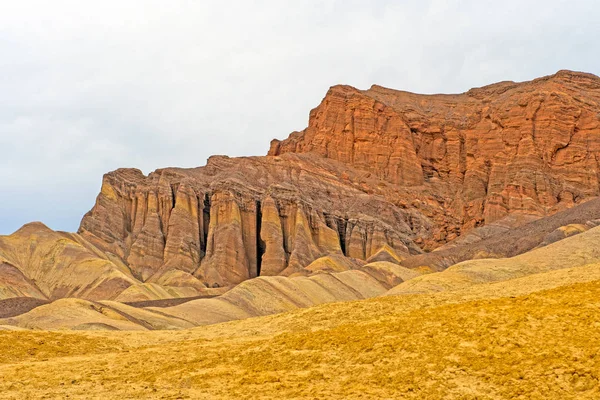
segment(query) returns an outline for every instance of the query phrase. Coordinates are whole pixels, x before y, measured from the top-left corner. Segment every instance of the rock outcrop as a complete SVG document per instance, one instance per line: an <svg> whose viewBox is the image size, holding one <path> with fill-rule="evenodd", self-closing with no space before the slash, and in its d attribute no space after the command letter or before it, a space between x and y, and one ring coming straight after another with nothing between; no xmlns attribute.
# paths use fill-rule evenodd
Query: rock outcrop
<svg viewBox="0 0 600 400"><path fill-rule="evenodd" d="M433 270L441 271L453 265L467 260L487 258L502 258L513 257L539 247L543 247L555 242L586 231L600 225L600 198L595 198L564 211L511 228L494 226L490 233L487 226L474 229L462 237L439 248L435 251L408 257L400 261L401 265L410 268L427 267Z"/></svg>
<svg viewBox="0 0 600 400"><path fill-rule="evenodd" d="M169 299L210 297L252 278L283 275L292 277L360 270L368 263L379 265L376 275L385 281L391 264L432 271L472 258L513 256L590 228L597 206L581 204L600 194L600 78L589 74L563 71L525 83L502 82L456 95L420 95L374 86L365 91L346 86L333 86L318 107L311 111L307 128L282 141L274 140L267 156L234 158L213 155L204 167L158 169L147 176L137 169L120 169L105 175L94 207L84 216L77 234L54 232L40 224L29 224L11 236L0 237L0 299L36 298L43 302L68 296L94 301L144 302ZM548 219L549 223L536 222L577 206L589 214ZM525 226L520 235L511 228Z"/></svg>
<svg viewBox="0 0 600 400"><path fill-rule="evenodd" d="M398 259L422 251L415 243L416 237L427 236L434 223L426 216L441 214L441 206L429 195L415 192L397 195L398 190L378 188L379 179L366 177L364 172L337 162L310 155L290 155L280 157L255 157L245 158L211 157L205 167L190 169L165 169L156 171L147 176L136 170L118 170L105 176L96 205L82 220L79 234L88 241L108 253L114 254L130 267L134 276L141 281L155 280L175 269L191 274L207 287L218 287L236 284L257 276L309 274L305 267L323 256L339 256L363 262L383 249ZM424 209L407 209L407 198L421 199Z"/></svg>
<svg viewBox="0 0 600 400"><path fill-rule="evenodd" d="M310 152L345 163L372 173L393 184L419 187L428 182L449 192L450 210L460 221L459 231L447 231L446 239L462 234L472 228L493 222L515 213L545 216L569 207L599 193L600 121L600 79L594 75L560 70L554 75L523 83L503 82L476 89L457 95L420 95L373 86L368 90L360 90L347 86L333 86L318 107L311 111L309 125L303 132L293 132L287 140L271 142L270 155Z"/></svg>

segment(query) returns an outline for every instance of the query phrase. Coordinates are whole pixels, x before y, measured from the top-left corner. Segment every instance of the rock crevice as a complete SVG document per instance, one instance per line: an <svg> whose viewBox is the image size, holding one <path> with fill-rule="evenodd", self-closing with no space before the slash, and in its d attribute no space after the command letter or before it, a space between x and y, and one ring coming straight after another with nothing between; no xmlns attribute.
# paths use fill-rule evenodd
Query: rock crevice
<svg viewBox="0 0 600 400"><path fill-rule="evenodd" d="M287 157L287 160L266 158L244 159L216 159L206 167L189 170L159 170L146 177L127 170L119 170L106 175L95 207L83 218L79 233L105 251L118 255L140 281L155 280L167 271L175 269L191 273L207 287L229 286L262 275L308 274L303 268L320 257L337 254L364 261L385 246L399 254L419 253L420 249L412 242L415 234L405 222L409 214L388 201L365 211L362 201L370 201L369 195L359 189L362 172L348 170L341 174L337 165L327 165L328 170L312 166L302 157ZM230 178L231 170L242 170L240 163L264 178L270 174L267 184ZM281 173L299 181L306 181L306 192L279 186ZM348 175L350 171L355 182L338 184L334 174ZM383 210L395 217L391 224L379 214ZM210 175L220 169L222 174L230 179L218 180ZM335 184L323 185L321 175L329 176ZM364 199L349 205L345 199L354 197ZM115 219L113 215L121 215L123 220ZM421 216L422 226L426 219Z"/></svg>

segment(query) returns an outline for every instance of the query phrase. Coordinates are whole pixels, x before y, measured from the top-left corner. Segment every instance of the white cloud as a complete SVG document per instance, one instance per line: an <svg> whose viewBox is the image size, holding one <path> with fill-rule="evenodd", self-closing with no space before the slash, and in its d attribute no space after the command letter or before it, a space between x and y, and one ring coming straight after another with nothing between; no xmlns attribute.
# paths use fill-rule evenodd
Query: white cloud
<svg viewBox="0 0 600 400"><path fill-rule="evenodd" d="M82 214L92 206L103 173L119 167L137 167L147 172L163 166L201 166L210 154L264 155L271 139L305 127L309 110L318 104L329 86L344 82L364 89L374 83L417 92L455 92L501 80L525 80L566 68L599 73L600 8L595 1L371 1L170 1L18 1L0 0L0 194L0 233L8 233L29 220L42 220L57 229L75 230Z"/></svg>

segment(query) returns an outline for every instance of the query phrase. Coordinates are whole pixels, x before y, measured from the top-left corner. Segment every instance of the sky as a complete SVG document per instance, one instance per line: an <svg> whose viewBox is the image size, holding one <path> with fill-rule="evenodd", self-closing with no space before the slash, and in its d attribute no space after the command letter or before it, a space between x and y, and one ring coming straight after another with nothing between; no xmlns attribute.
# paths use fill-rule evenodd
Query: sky
<svg viewBox="0 0 600 400"><path fill-rule="evenodd" d="M310 109L317 106L331 85L348 84L364 90L374 84L421 93L456 93L502 80L524 81L568 69L600 74L600 4L597 0L411 1L362 0L280 1L139 0L67 1L0 0L0 234L9 234L27 222L40 221L57 230L76 231L83 214L93 206L104 173L122 167L136 167L147 173L164 166L193 167L204 165L210 154L225 154L230 156L265 155L272 138L284 139L290 132L306 128Z"/></svg>

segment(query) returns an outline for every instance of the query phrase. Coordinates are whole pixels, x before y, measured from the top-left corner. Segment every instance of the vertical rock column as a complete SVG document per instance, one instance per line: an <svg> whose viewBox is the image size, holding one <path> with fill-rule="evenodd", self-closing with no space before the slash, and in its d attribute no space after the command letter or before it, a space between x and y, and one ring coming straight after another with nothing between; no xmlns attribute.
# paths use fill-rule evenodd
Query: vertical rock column
<svg viewBox="0 0 600 400"><path fill-rule="evenodd" d="M239 283L256 275L256 234L256 205L252 206L252 202L243 203L241 209L234 195L228 191L219 191L212 194L210 201L210 222L207 236L206 253L199 270L194 274L210 286L221 286Z"/></svg>
<svg viewBox="0 0 600 400"><path fill-rule="evenodd" d="M190 186L183 184L178 187L175 198L175 206L172 211L169 219L168 232L164 253L164 269L177 269L192 273L199 267L201 257L205 254L201 251L200 227L202 212L198 203L198 196Z"/></svg>
<svg viewBox="0 0 600 400"><path fill-rule="evenodd" d="M274 200L269 196L262 202L261 209L261 223L260 238L264 245L264 254L262 255L260 275L277 275L284 270L287 264L287 255L284 248L284 241L283 230L278 208Z"/></svg>
<svg viewBox="0 0 600 400"><path fill-rule="evenodd" d="M158 198L156 192L149 192L147 200L147 215L142 228L134 242L127 258L127 262L131 270L135 277L144 281L158 271L163 264L163 260L165 244L165 238L162 231L162 223L158 211Z"/></svg>

